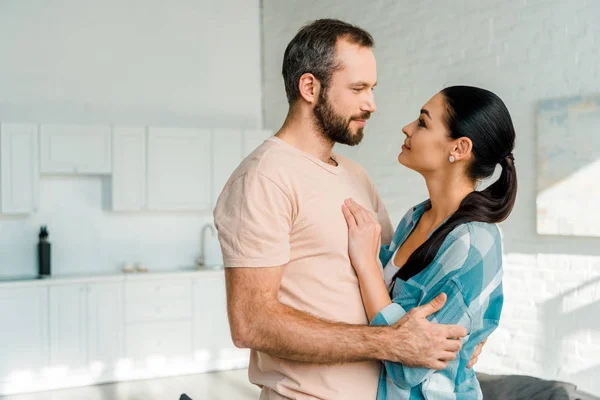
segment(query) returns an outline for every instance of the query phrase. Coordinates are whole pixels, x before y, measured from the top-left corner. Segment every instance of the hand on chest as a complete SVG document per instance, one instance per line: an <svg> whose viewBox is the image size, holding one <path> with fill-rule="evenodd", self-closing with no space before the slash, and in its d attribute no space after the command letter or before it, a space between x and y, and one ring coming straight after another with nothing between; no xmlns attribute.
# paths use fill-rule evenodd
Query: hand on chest
<svg viewBox="0 0 600 400"><path fill-rule="evenodd" d="M315 252L338 252L347 256L348 248L348 227L341 208L345 198L352 198L376 216L375 208L367 191L356 188L350 188L345 190L324 190L320 192L314 191L301 200L298 209L298 215L292 227L290 242L293 246L297 244L304 244L312 246Z"/></svg>

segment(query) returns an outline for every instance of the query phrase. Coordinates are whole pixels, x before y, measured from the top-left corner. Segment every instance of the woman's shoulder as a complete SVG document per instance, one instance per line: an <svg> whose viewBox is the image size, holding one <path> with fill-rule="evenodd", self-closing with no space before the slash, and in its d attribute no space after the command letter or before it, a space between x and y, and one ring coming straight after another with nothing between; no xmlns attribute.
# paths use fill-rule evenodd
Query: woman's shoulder
<svg viewBox="0 0 600 400"><path fill-rule="evenodd" d="M463 223L458 225L450 232L446 238L445 242L452 242L460 239L464 242L466 241L469 247L475 246L477 247L486 245L499 244L501 240L501 235L497 224L474 221Z"/></svg>
<svg viewBox="0 0 600 400"><path fill-rule="evenodd" d="M497 225L492 223L476 222L469 222L460 225L453 229L446 238L442 246L445 250L444 258L453 259L459 259L463 261L457 264L462 266L453 270L453 277L462 280L466 278L471 279L473 275L482 275L484 270L489 272L494 271L501 272L502 266L502 244L500 231Z"/></svg>
<svg viewBox="0 0 600 400"><path fill-rule="evenodd" d="M464 267L468 265L473 266L479 265L486 268L490 264L495 268L501 267L502 257L502 245L500 232L498 226L492 223L474 222L468 222L456 226L446 237L439 250L437 256L437 261L443 264L461 265ZM458 274L463 273L458 269L464 269L454 267L453 270Z"/></svg>

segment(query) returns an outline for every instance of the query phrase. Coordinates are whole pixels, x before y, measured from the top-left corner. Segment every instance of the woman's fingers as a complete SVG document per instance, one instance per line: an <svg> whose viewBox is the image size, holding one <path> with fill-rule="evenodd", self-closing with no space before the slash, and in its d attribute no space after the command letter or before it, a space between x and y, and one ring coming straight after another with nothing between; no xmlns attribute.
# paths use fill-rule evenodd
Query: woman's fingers
<svg viewBox="0 0 600 400"><path fill-rule="evenodd" d="M370 213L363 207L351 199L346 199L345 202L346 206L349 208L358 224L374 221L374 219Z"/></svg>
<svg viewBox="0 0 600 400"><path fill-rule="evenodd" d="M346 220L349 229L351 229L357 226L357 223L355 218L349 207L344 204L342 206L342 211Z"/></svg>

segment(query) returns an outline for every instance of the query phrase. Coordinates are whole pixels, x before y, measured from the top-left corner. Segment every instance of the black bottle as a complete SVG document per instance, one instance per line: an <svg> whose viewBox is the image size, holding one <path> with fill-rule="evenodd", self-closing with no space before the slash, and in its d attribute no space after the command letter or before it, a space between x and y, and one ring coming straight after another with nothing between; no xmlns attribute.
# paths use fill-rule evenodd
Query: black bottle
<svg viewBox="0 0 600 400"><path fill-rule="evenodd" d="M38 256L39 278L49 278L51 275L51 244L47 241L48 235L47 227L45 225L41 227L39 235L38 252Z"/></svg>

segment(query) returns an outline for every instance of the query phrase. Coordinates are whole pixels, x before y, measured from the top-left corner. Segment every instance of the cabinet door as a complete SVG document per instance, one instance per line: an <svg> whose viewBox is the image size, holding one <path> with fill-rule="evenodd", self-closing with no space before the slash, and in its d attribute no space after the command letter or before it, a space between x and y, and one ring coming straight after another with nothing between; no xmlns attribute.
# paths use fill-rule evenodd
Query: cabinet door
<svg viewBox="0 0 600 400"><path fill-rule="evenodd" d="M34 287L32 288L10 288L0 289L0 315L2 319L2 327L0 331L0 380L5 382L13 380L23 373L31 374L35 376L43 371L48 365L48 293L47 288Z"/></svg>
<svg viewBox="0 0 600 400"><path fill-rule="evenodd" d="M88 346L87 346L90 365L99 362L106 371L114 371L117 363L123 355L123 284L119 282L112 282L108 283L89 284L87 288L88 294L87 306Z"/></svg>
<svg viewBox="0 0 600 400"><path fill-rule="evenodd" d="M189 358L191 353L191 322L188 320L176 320L172 321L149 322L130 324L126 325L126 356L134 361L141 362L144 367L148 368L149 360L156 358L164 360L166 365L172 364L176 363L178 359ZM164 371L168 375L168 371L155 370L151 372L155 375L162 375Z"/></svg>
<svg viewBox="0 0 600 400"><path fill-rule="evenodd" d="M41 125L41 139L40 168L42 173L55 174L111 174L111 133L110 126L55 125Z"/></svg>
<svg viewBox="0 0 600 400"><path fill-rule="evenodd" d="M191 286L189 280L185 279L164 279L158 280L125 282L125 319L126 323L132 323L152 321L183 319L190 319L191 309Z"/></svg>
<svg viewBox="0 0 600 400"><path fill-rule="evenodd" d="M210 206L211 181L210 172L210 159L211 137L209 131L197 129L167 128L150 127L148 134L148 208L152 210L208 210Z"/></svg>
<svg viewBox="0 0 600 400"><path fill-rule="evenodd" d="M113 141L112 208L116 211L132 211L141 210L146 207L146 133L144 127L115 127L113 130Z"/></svg>
<svg viewBox="0 0 600 400"><path fill-rule="evenodd" d="M55 286L49 287L50 293L50 363L52 367L66 366L73 370L87 368L87 289L86 285L74 285Z"/></svg>
<svg viewBox="0 0 600 400"><path fill-rule="evenodd" d="M213 188L212 205L215 206L218 198L224 186L234 170L238 167L243 158L243 134L241 130L216 130L212 132L212 150L213 172L213 178L212 182Z"/></svg>
<svg viewBox="0 0 600 400"><path fill-rule="evenodd" d="M194 279L192 283L193 297L193 342L194 356L197 361L210 360L217 360L225 362L247 357L249 351L236 348L232 342L228 320L224 276L216 275Z"/></svg>
<svg viewBox="0 0 600 400"><path fill-rule="evenodd" d="M38 137L38 127L34 124L0 124L0 131L0 212L7 214L28 214L36 211L39 197Z"/></svg>
<svg viewBox="0 0 600 400"><path fill-rule="evenodd" d="M264 142L266 139L272 135L272 132L268 130L247 130L243 132L243 157L245 158Z"/></svg>

